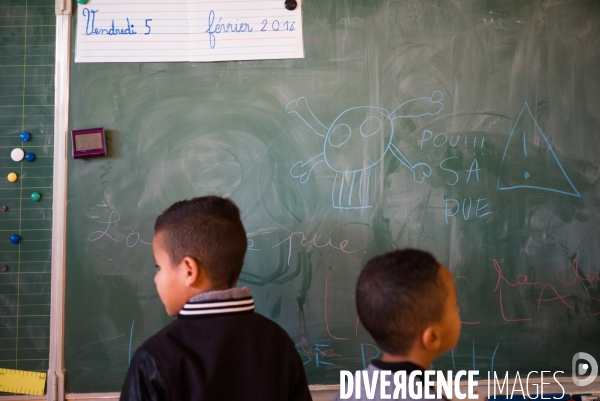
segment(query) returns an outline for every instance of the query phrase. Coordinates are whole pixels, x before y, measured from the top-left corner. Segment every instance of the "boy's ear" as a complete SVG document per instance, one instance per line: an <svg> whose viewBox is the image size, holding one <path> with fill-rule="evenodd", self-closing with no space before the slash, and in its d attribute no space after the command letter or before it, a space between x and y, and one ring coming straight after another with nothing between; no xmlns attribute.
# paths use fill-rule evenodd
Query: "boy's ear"
<svg viewBox="0 0 600 401"><path fill-rule="evenodd" d="M441 345L441 327L437 324L431 324L426 327L421 336L421 342L423 347L429 351L433 351L438 349Z"/></svg>
<svg viewBox="0 0 600 401"><path fill-rule="evenodd" d="M192 258L186 255L180 264L183 268L182 272L184 281L186 287L191 287L196 285L199 278L204 278L204 271L198 263Z"/></svg>

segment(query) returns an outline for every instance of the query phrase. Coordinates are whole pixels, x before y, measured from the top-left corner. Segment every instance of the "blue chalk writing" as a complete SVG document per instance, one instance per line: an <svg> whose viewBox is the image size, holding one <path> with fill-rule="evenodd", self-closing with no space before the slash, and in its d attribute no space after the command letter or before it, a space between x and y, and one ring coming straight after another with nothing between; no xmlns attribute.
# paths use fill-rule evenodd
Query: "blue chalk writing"
<svg viewBox="0 0 600 401"><path fill-rule="evenodd" d="M309 179L310 175L315 167L319 164L325 161L324 158L324 154L320 152L320 154L305 162L299 161L293 165L290 169L290 175L294 178L299 178L301 183L305 183Z"/></svg>
<svg viewBox="0 0 600 401"><path fill-rule="evenodd" d="M486 198L478 198L476 202L476 217L483 217L492 213L491 211L488 211L482 214L480 214L478 213L482 211L487 207L489 207L489 205L487 202L485 205L479 206L480 202L482 202L486 200Z"/></svg>
<svg viewBox="0 0 600 401"><path fill-rule="evenodd" d="M495 356L497 352L499 345L499 343L498 342L493 353L491 361L491 365L490 372L494 372L494 362Z"/></svg>
<svg viewBox="0 0 600 401"><path fill-rule="evenodd" d="M319 359L320 354L321 354L326 357L329 355L318 348L320 347L329 347L329 345L325 344L323 344L315 343L316 348L315 349L316 354L315 352L316 365L318 369L320 363L326 365L335 366L335 364L329 362L321 361Z"/></svg>
<svg viewBox="0 0 600 401"><path fill-rule="evenodd" d="M322 367L319 365L337 366L333 363L321 360L324 358L335 356L340 357L341 355L334 352L334 350L330 348L328 349L322 349L319 347L331 347L327 344L314 343L315 348L313 349L305 350L303 343L297 343L296 346L296 350L308 358L308 360L302 363L305 365L313 361L309 354L314 353L315 358L314 360L317 368ZM301 345L301 349L297 348Z"/></svg>
<svg viewBox="0 0 600 401"><path fill-rule="evenodd" d="M445 200L445 217L447 225L448 223L448 217L452 217L456 215L459 212L460 208L460 204L457 200L446 197L445 196L444 202ZM453 207L453 206L448 207L448 202L455 202L457 207L456 211L453 213L449 213L449 209L451 211Z"/></svg>
<svg viewBox="0 0 600 401"><path fill-rule="evenodd" d="M452 360L453 370L457 370L456 369L454 354L454 349L452 349L451 354Z"/></svg>
<svg viewBox="0 0 600 401"><path fill-rule="evenodd" d="M298 343L294 346L296 346L296 349L301 356L305 356L309 359L307 361L303 362L303 365L305 365L311 362L312 360L312 359L306 352L298 350L298 347L302 345L302 343Z"/></svg>
<svg viewBox="0 0 600 401"><path fill-rule="evenodd" d="M452 147L456 147L460 138L460 135L456 135L456 141L453 143L452 143L454 136L453 134L450 139L450 146Z"/></svg>
<svg viewBox="0 0 600 401"><path fill-rule="evenodd" d="M473 202L471 198L463 198L461 203L459 200L446 197L444 198L445 210L445 218L447 225L449 222L449 217L455 217L462 209L462 215L465 222L470 219ZM489 207L489 203L485 202L487 198L477 198L475 205L475 218L481 218L493 213L490 211L485 209Z"/></svg>
<svg viewBox="0 0 600 401"><path fill-rule="evenodd" d="M132 341L133 331L135 322L135 318L132 323L132 324L130 332L129 350L128 359L128 367L130 364L131 359Z"/></svg>
<svg viewBox="0 0 600 401"><path fill-rule="evenodd" d="M439 163L439 166L442 170L450 172L454 174L455 176L455 181L452 183L448 182L447 185L452 186L456 185L459 179L459 176L457 172L451 169L447 168L444 167L443 164L445 162L452 159L458 159L458 157L454 156L453 157L449 157L443 160Z"/></svg>
<svg viewBox="0 0 600 401"><path fill-rule="evenodd" d="M578 197L582 197L563 168L550 143L536 121L526 101L515 122L504 152L497 188L499 190L510 190L522 188L543 190ZM541 138L540 144L547 147L550 152L538 152L529 156L527 150L527 131L533 136ZM533 164L543 165L546 171L543 176L539 174L531 176L531 170L522 171ZM522 149L519 149L521 145L519 140L512 141L515 132L523 132ZM551 167L557 175L550 181L544 178ZM519 163L522 169L509 166L513 163ZM545 156L547 160L542 159Z"/></svg>
<svg viewBox="0 0 600 401"><path fill-rule="evenodd" d="M479 171L481 171L481 169L479 167L477 159L474 159L470 167L468 171L467 169L468 175L466 181L468 183L471 176L471 173L475 173L476 180L479 181Z"/></svg>
<svg viewBox="0 0 600 401"><path fill-rule="evenodd" d="M113 20L110 28L97 28L95 25L95 21L96 13L98 13L98 10L91 10L85 7L82 11L82 15L87 18L86 23L86 27L85 34L89 36L90 35L109 35L113 36L118 35L134 35L138 33L133 29L134 25L130 23L129 18L126 18L127 26L126 28L115 28L115 21Z"/></svg>
<svg viewBox="0 0 600 401"><path fill-rule="evenodd" d="M434 140L433 138L433 143L434 147L438 148L444 145L448 140L448 139L447 135L443 132L435 136ZM436 140L441 137L442 138L442 142L440 143Z"/></svg>
<svg viewBox="0 0 600 401"><path fill-rule="evenodd" d="M433 137L433 133L429 130L424 130L422 135L420 147L421 151L423 148L423 144L427 141L432 139ZM426 135L426 134L429 134L427 138Z"/></svg>
<svg viewBox="0 0 600 401"><path fill-rule="evenodd" d="M462 208L462 212L464 220L467 221L469 218L470 213L472 204L472 201L470 197L463 199ZM467 211L465 205L465 204L467 200L469 201L468 209ZM465 215L465 210L466 210L466 214Z"/></svg>
<svg viewBox="0 0 600 401"><path fill-rule="evenodd" d="M470 370L477 370L476 365L476 359L475 342L473 339L472 344L472 358ZM500 344L498 342L495 348L491 357L490 367L489 371L494 373L494 362L496 354ZM457 367L455 361L455 351L456 350L452 349L451 354L451 358L452 362L453 370L457 370ZM477 375L479 376L473 376L476 378L481 378L481 376Z"/></svg>
<svg viewBox="0 0 600 401"><path fill-rule="evenodd" d="M476 370L476 366L475 361L476 357L475 356L475 342L473 339L472 346L472 370Z"/></svg>
<svg viewBox="0 0 600 401"><path fill-rule="evenodd" d="M461 134L454 134L450 135L445 133L446 132L441 132L435 135L433 132L427 129L424 129L420 140L419 139L420 147L421 151L426 143L430 141L434 148L440 148L448 143L450 147L455 148L458 144L461 138ZM477 135L473 139L473 148L477 148ZM467 144L469 137L465 135L464 140L464 146L468 148ZM485 138L481 138L481 142L479 147L483 149Z"/></svg>
<svg viewBox="0 0 600 401"><path fill-rule="evenodd" d="M361 354L362 358L363 368L365 371L367 368L367 361L369 361L378 357L381 353L379 348L374 345L367 343L362 343L360 344L361 350ZM365 358L365 346L371 347L375 349L378 353L374 356L369 358Z"/></svg>
<svg viewBox="0 0 600 401"><path fill-rule="evenodd" d="M370 208L369 199L369 183L371 169L381 162L386 153L392 154L404 167L411 171L415 182L421 183L432 174L432 168L426 163L413 163L408 160L400 149L393 143L394 135L394 120L437 115L443 108L442 93L436 90L431 96L409 100L401 104L391 112L379 107L365 106L353 107L342 112L328 127L316 118L304 96L289 102L286 107L286 113L295 114L317 135L324 138L323 152L305 162L301 161L294 163L290 169L290 175L294 178L298 178L302 184L307 181L315 167L323 162L330 169L336 173L332 190L332 206L340 210ZM421 145L425 140L425 134L429 133L429 140L433 134L425 129Z"/></svg>

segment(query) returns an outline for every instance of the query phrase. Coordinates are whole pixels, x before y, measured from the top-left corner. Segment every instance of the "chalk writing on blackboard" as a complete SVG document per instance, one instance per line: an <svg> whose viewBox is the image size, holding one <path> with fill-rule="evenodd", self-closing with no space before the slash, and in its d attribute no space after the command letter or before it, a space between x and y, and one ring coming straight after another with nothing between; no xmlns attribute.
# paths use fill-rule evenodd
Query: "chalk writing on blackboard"
<svg viewBox="0 0 600 401"><path fill-rule="evenodd" d="M498 190L511 190L521 188L534 189L548 191L579 197L581 196L571 181L554 152L550 143L540 128L527 103L525 103L518 116L509 138L504 154L497 187ZM532 152L533 145L528 145L532 138L538 138L541 145L537 152Z"/></svg>
<svg viewBox="0 0 600 401"><path fill-rule="evenodd" d="M313 238L310 241L306 242L307 237L304 233L300 232L292 232L287 238L273 246L272 248L275 248L287 242L288 248L288 254L287 263L289 267L291 260L291 256L293 249L293 240L295 236L300 238L300 245L303 247L312 246L316 248L320 248L329 247L339 250L345 253L353 253L357 250L348 250L344 249L348 246L348 240L344 240L340 242L339 246L332 245L331 238L328 238L327 242L322 244L317 244L317 234L314 234Z"/></svg>
<svg viewBox="0 0 600 401"><path fill-rule="evenodd" d="M492 293L498 293L499 299L500 312L504 321L511 322L533 321L533 315L527 316L507 316L504 306L505 302L506 296L503 297L503 286L514 287L543 285L537 299L536 305L537 315L541 314L541 306L549 302L559 302L569 309L574 310L573 301L569 302L570 297L583 298L571 293L565 293L565 289L560 291L553 284L536 281L531 283L528 276L524 274L518 274L513 281L506 278L498 261L494 260L493 262L497 275L496 285ZM579 284L577 288L583 288L584 295L583 299L588 298L589 304L593 304L597 308L600 304L600 299L594 297L590 291L593 287L593 283L600 281L599 274L595 271L591 271L586 274L580 270L577 260L574 259L571 264L571 271L574 276L571 282L563 276L567 274L565 266L559 266L555 272L556 277L560 283L568 287L572 287L575 283ZM586 313L590 316L595 316L600 315L600 311L593 310L586 304Z"/></svg>
<svg viewBox="0 0 600 401"><path fill-rule="evenodd" d="M110 239L115 242L124 242L117 239L116 236L109 234L109 230L120 221L121 215L116 211L112 211L109 216L108 221L99 221L97 223L106 224L105 230L99 231L94 231L88 236L88 240L92 242L96 241L106 236ZM135 247L139 243L147 245L151 245L151 242L148 242L141 239L139 232L133 231L128 234L125 239L125 243L127 247L131 248Z"/></svg>
<svg viewBox="0 0 600 401"><path fill-rule="evenodd" d="M328 279L326 276L325 283L324 305L324 312L326 329L329 336L334 339L345 341L350 339L345 337L340 337L334 336L331 332L329 325L328 318L327 300L328 294Z"/></svg>
<svg viewBox="0 0 600 401"><path fill-rule="evenodd" d="M133 334L134 327L135 323L135 319L134 319L131 326L129 342L128 357L128 365L130 365L131 357L132 346Z"/></svg>
<svg viewBox="0 0 600 401"><path fill-rule="evenodd" d="M473 370L477 370L476 363L477 358L476 355L475 344L475 340L473 340L472 343L472 359L471 357L472 362L470 367L469 368ZM497 343L491 358L490 371L493 372L494 362L495 357L497 352L500 345L500 343ZM451 352L452 365L454 370L457 370L455 360L455 353L453 348ZM433 370L433 364L429 369ZM474 376L477 378L482 378L479 376Z"/></svg>
<svg viewBox="0 0 600 401"><path fill-rule="evenodd" d="M304 356L308 357L308 360L303 362L303 365L306 365L314 360L310 356L311 354L315 357L314 362L317 368L320 368L321 365L336 366L336 364L322 360L325 358L332 357L341 357L342 355L334 353L332 348L321 348L324 347L330 347L330 345L326 344L315 343L313 348L310 350L305 350L303 346L302 349L297 351L301 354L301 357ZM300 343L295 346L303 345Z"/></svg>
<svg viewBox="0 0 600 401"><path fill-rule="evenodd" d="M298 264L294 270L290 271L292 264L292 254L303 248L311 248L315 249L326 248L345 254L352 254L358 251L349 244L347 239L341 240L337 246L337 241L333 242L331 238L323 239L318 239L319 234L314 234L312 238L308 237L302 232L291 232L288 237L271 246L270 249L275 249L279 248L283 251L287 250L287 256L285 262L278 267L275 271L264 276L262 276L243 270L240 277L240 282L259 286L263 286L270 283L279 284L292 280L299 275L302 268L306 269L308 267ZM248 238L248 250L255 251L261 251L261 249L254 248L254 240Z"/></svg>
<svg viewBox="0 0 600 401"><path fill-rule="evenodd" d="M432 168L425 162L412 163L393 142L394 136L394 119L414 118L438 114L443 109L442 92L436 91L429 97L417 98L406 101L390 112L382 108L369 106L354 107L343 111L328 127L319 121L309 107L305 98L301 97L288 103L285 112L295 114L317 135L324 138L323 152L306 161L297 161L290 169L291 177L299 179L300 183L305 183L316 166L323 163L336 173L332 191L332 206L340 210L370 208L369 189L372 168L382 161L386 153L390 153L411 172L415 182L421 183L432 174Z"/></svg>
<svg viewBox="0 0 600 401"><path fill-rule="evenodd" d="M120 215L117 211L112 211L107 221L97 221L102 224L106 224L105 230L101 231L94 231L88 236L88 240L92 242L96 241L105 236L112 240L116 242L121 242L114 237L107 233L112 224L114 224L120 220Z"/></svg>

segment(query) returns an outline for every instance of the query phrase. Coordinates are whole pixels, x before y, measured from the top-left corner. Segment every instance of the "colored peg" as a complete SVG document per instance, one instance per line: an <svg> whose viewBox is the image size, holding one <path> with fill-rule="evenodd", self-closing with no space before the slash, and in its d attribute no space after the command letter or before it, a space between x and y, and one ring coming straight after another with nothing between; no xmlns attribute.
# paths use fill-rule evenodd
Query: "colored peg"
<svg viewBox="0 0 600 401"><path fill-rule="evenodd" d="M16 244L18 244L20 242L21 238L18 234L13 234L10 238L11 243Z"/></svg>
<svg viewBox="0 0 600 401"><path fill-rule="evenodd" d="M16 182L18 177L16 173L12 172L8 174L7 178L9 182Z"/></svg>
<svg viewBox="0 0 600 401"><path fill-rule="evenodd" d="M29 132L25 131L23 131L20 135L20 137L21 141L26 142L30 140L31 138L31 134Z"/></svg>
<svg viewBox="0 0 600 401"><path fill-rule="evenodd" d="M30 152L29 152L25 154L25 160L28 162L33 162L35 159L35 154Z"/></svg>
<svg viewBox="0 0 600 401"><path fill-rule="evenodd" d="M11 155L12 160L18 162L22 161L25 155L25 152L20 148L16 148L12 150Z"/></svg>
<svg viewBox="0 0 600 401"><path fill-rule="evenodd" d="M37 202L41 199L41 195L40 193L36 191L31 194L31 199L33 202Z"/></svg>

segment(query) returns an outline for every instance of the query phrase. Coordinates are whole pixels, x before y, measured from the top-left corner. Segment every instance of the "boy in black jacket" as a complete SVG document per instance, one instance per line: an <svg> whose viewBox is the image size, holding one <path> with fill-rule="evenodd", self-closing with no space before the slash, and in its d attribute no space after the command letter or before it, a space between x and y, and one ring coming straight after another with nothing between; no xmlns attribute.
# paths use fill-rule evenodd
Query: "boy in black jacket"
<svg viewBox="0 0 600 401"><path fill-rule="evenodd" d="M311 400L302 362L289 335L277 324L254 312L254 303L249 288L235 288L242 267L247 245L247 239L238 208L230 200L214 196L208 196L175 203L157 218L152 246L157 267L155 281L158 293L169 315L178 318L142 344L133 357L121 394L121 400L169 400L173 401L196 400Z"/></svg>

